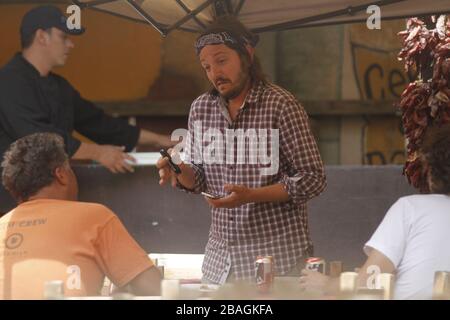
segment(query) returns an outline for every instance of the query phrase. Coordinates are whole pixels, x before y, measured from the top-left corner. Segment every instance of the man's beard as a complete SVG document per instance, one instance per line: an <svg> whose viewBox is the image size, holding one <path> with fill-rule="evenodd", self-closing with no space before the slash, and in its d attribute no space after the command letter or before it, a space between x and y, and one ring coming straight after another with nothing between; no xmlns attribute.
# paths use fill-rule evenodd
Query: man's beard
<svg viewBox="0 0 450 320"><path fill-rule="evenodd" d="M241 71L240 75L239 76L238 82L236 86L232 88L228 91L224 93L222 93L216 88L219 93L224 99L228 100L233 99L239 96L245 88L250 77L249 75Z"/></svg>

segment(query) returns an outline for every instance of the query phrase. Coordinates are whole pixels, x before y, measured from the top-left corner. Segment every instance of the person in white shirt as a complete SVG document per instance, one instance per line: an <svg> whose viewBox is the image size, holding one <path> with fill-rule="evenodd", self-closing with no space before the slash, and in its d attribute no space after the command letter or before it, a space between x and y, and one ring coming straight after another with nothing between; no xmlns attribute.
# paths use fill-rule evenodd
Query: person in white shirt
<svg viewBox="0 0 450 320"><path fill-rule="evenodd" d="M394 273L396 279L394 293L394 299L431 299L435 271L450 271L450 124L439 128L429 128L421 149L422 159L428 178L430 194L413 195L400 198L392 206L371 238L364 246L364 251L369 257L358 273L358 283L360 287L366 287L375 266L379 267L378 271L382 273ZM305 289L321 290L331 293L338 291L338 279L325 276L315 271L303 270L300 282Z"/></svg>

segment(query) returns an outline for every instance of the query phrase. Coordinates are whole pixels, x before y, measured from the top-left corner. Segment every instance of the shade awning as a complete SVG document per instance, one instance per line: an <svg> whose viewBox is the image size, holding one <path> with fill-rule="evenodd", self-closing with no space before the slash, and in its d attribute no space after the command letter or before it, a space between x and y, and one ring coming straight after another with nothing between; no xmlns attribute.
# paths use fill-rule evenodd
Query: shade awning
<svg viewBox="0 0 450 320"><path fill-rule="evenodd" d="M381 19L388 19L401 18L450 12L450 0L383 0L379 1L357 0L221 0L78 0L73 2L84 8L93 8L138 21L149 23L158 30L161 34L166 35L175 29L179 29L196 32L200 31L217 16L224 14L235 14L241 22L255 32L260 32L291 29L303 27L366 21L370 14L365 11L371 5L378 5L381 10Z"/></svg>
<svg viewBox="0 0 450 320"><path fill-rule="evenodd" d="M367 8L372 5L380 6L382 20L450 13L450 0L381 0L377 1L365 0L51 0L44 3L73 3L85 8L101 11L131 20L150 24L163 35L168 35L172 30L178 29L195 32L200 32L217 16L228 14L235 15L242 23L255 32L277 31L304 27L359 22L365 22L371 13L367 13ZM43 3L36 0L0 0L0 4Z"/></svg>

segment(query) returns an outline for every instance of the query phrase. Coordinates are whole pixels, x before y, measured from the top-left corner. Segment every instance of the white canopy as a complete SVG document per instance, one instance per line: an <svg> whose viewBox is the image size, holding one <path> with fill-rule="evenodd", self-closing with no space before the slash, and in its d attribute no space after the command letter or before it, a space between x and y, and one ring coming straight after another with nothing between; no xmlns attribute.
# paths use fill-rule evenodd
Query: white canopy
<svg viewBox="0 0 450 320"><path fill-rule="evenodd" d="M0 4L41 3L74 3L83 8L91 8L140 22L149 23L164 35L175 29L181 29L196 32L200 31L217 16L228 13L235 15L249 28L256 32L290 29L311 26L357 22L364 22L370 16L366 11L370 5L378 5L381 10L381 19L388 19L402 18L435 14L450 13L450 0L381 0L377 1L369 0L52 0L48 1L26 0L0 0Z"/></svg>
<svg viewBox="0 0 450 320"><path fill-rule="evenodd" d="M390 19L450 12L450 0L383 0L379 1L361 0L78 0L74 1L78 6L104 11L131 19L149 23L164 35L177 28L190 31L201 31L205 25L212 21L215 16L227 13L237 15L240 21L255 32L261 32L275 30L282 30L301 27L366 21L369 15L366 11L369 5L378 5L381 9L381 19Z"/></svg>

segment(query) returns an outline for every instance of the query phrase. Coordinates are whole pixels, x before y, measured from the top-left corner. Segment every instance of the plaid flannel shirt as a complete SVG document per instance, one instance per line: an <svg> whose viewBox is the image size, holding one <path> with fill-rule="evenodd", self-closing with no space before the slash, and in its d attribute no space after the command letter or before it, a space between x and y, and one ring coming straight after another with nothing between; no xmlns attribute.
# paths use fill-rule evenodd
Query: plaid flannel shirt
<svg viewBox="0 0 450 320"><path fill-rule="evenodd" d="M195 189L189 190L178 184L179 188L192 193L209 192L225 196L223 188L224 184L238 184L253 188L282 183L290 197L286 202L249 203L235 208L212 208L212 221L202 269L204 278L212 283L224 283L231 270L236 280L250 280L255 278L255 260L258 255L270 255L274 257L276 275L286 274L313 250L309 234L306 201L324 191L326 183L323 165L316 143L309 127L307 113L292 94L276 85L260 82L253 85L248 94L234 121L230 117L225 100L214 91L203 94L192 103L189 118L189 133L185 150L187 161L195 171ZM261 168L270 167L259 163L249 163L250 153L245 158L245 163L238 162L239 144L237 143L230 149L222 140L223 148L217 147L212 156L223 157L226 161L214 163L203 161L212 142L211 132L222 133L240 130L256 129L256 133L278 129L279 137L279 155L278 170L272 174L261 174ZM246 139L243 146L249 150L261 145L261 140ZM270 149L274 141L269 141L266 149Z"/></svg>

